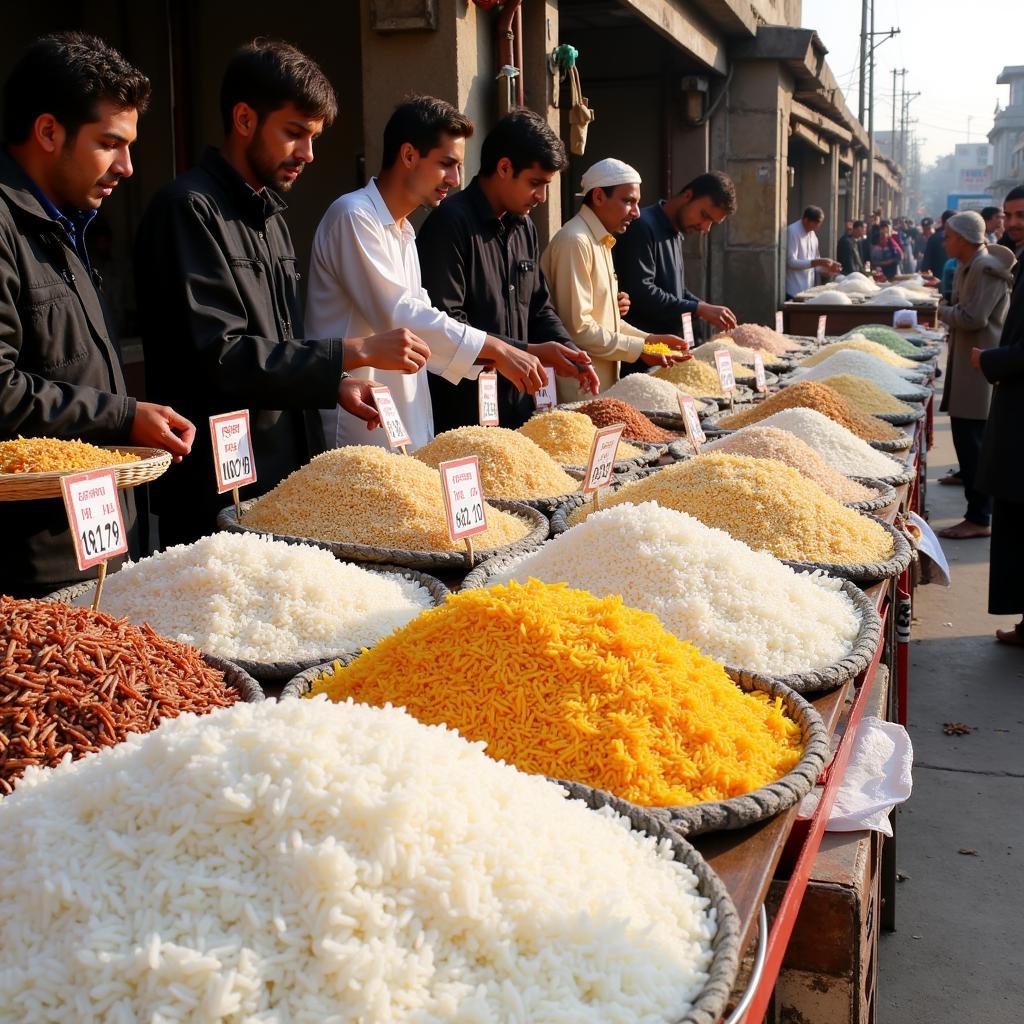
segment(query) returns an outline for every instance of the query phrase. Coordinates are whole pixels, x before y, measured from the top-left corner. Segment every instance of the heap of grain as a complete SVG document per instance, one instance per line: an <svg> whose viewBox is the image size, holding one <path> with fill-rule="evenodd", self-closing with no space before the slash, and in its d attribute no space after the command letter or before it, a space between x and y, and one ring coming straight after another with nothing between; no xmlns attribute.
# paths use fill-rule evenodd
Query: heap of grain
<svg viewBox="0 0 1024 1024"><path fill-rule="evenodd" d="M726 336L702 344L694 350L694 356L713 366L715 365L715 352L720 351L726 351L730 353L733 363L749 368L753 367L755 359L755 350L741 347L734 343L730 337Z"/></svg>
<svg viewBox="0 0 1024 1024"><path fill-rule="evenodd" d="M601 394L603 398L620 400L636 408L644 411L679 415L679 393L690 394L686 389L650 373L634 373L624 377Z"/></svg>
<svg viewBox="0 0 1024 1024"><path fill-rule="evenodd" d="M439 473L413 458L396 455L374 446L352 446L329 450L296 471L260 499L243 515L242 526L275 534L328 541L413 550L446 551L461 549L449 536ZM524 520L489 506L487 510L488 530L476 538L479 548L497 548L516 542L527 535L530 527Z"/></svg>
<svg viewBox="0 0 1024 1024"><path fill-rule="evenodd" d="M625 402L614 398L604 397L581 406L575 411L587 416L597 428L619 423L624 423L625 429L622 436L626 439L650 443L669 442L677 440L683 435L657 427L650 419L637 409Z"/></svg>
<svg viewBox="0 0 1024 1024"><path fill-rule="evenodd" d="M919 348L893 328L882 324L866 324L858 327L843 337L849 338L854 335L860 335L904 357L912 357L920 352Z"/></svg>
<svg viewBox="0 0 1024 1024"><path fill-rule="evenodd" d="M785 388L749 409L722 417L715 425L729 429L736 429L764 420L780 410L792 408L804 408L816 410L866 441L883 441L896 440L904 436L902 432L892 425L860 411L835 391L819 382L811 381L802 381Z"/></svg>
<svg viewBox="0 0 1024 1024"><path fill-rule="evenodd" d="M759 425L744 428L732 434L727 434L707 444L705 451L714 450L736 455L743 455L779 461L798 471L802 476L818 485L829 496L843 503L862 502L874 497L874 491L844 476L831 466L803 441L791 434L773 427Z"/></svg>
<svg viewBox="0 0 1024 1024"><path fill-rule="evenodd" d="M554 410L535 415L519 429L520 433L532 440L560 464L574 466L587 464L597 429L589 417L580 413L563 410ZM621 440L616 455L619 461L641 458L645 454L642 450Z"/></svg>
<svg viewBox="0 0 1024 1024"><path fill-rule="evenodd" d="M818 574L800 574L765 552L759 552L688 515L650 502L636 506L627 503L592 514L587 520L506 567L488 582L490 586L533 578L550 583L562 582L600 597L618 594L627 605L655 614L672 634L695 645L703 654L731 666L765 674L780 675L824 668L848 655L859 630L859 617L851 600L842 592L840 581Z"/></svg>
<svg viewBox="0 0 1024 1024"><path fill-rule="evenodd" d="M655 372L655 376L679 386L689 394L700 397L724 397L717 372L714 367L698 359L688 361L659 369Z"/></svg>
<svg viewBox="0 0 1024 1024"><path fill-rule="evenodd" d="M570 494L578 489L579 481L569 475L538 445L518 431L497 427L469 426L446 431L416 451L415 457L435 470L442 462L474 455L478 457L485 494L491 497L511 499L537 499Z"/></svg>
<svg viewBox="0 0 1024 1024"><path fill-rule="evenodd" d="M860 410L872 416L885 415L911 415L915 412L914 407L895 398L892 394L866 378L849 374L838 374L823 379L821 383L831 388Z"/></svg>
<svg viewBox="0 0 1024 1024"><path fill-rule="evenodd" d="M761 350L776 355L782 355L796 350L800 347L784 335L768 327L757 324L748 323L738 325L726 334L716 336L712 341L727 337L732 339L734 343L742 347Z"/></svg>
<svg viewBox="0 0 1024 1024"><path fill-rule="evenodd" d="M884 562L893 556L893 539L881 525L838 502L793 469L777 461L712 452L698 458L676 464L624 485L602 501L606 507L650 501L691 514L707 525L725 530L754 549L767 551L780 559L840 564ZM568 519L571 526L591 514L592 504L579 509Z"/></svg>
<svg viewBox="0 0 1024 1024"><path fill-rule="evenodd" d="M336 559L327 551L307 545L294 545L251 534L219 533L185 546L172 547L110 575L103 590L104 607L110 614L149 624L155 631L223 658L265 663L320 660L369 646L434 603L428 590L396 574L381 574Z"/></svg>
<svg viewBox="0 0 1024 1024"><path fill-rule="evenodd" d="M15 783L30 766L57 766L66 755L74 759L124 740L129 733L150 731L163 719L189 712L202 713L237 702L242 696L225 682L224 674L203 663L199 651L157 635L148 627L140 628L101 612L62 604L0 597L0 794L11 792ZM9 1004L0 998L0 1017Z"/></svg>
<svg viewBox="0 0 1024 1024"><path fill-rule="evenodd" d="M775 702L762 695L744 693L716 662L666 631L654 615L624 606L620 597L597 597L585 591L533 581L459 593L438 609L429 611L345 667L338 666L313 687L335 699L402 706L422 722L448 724L470 740L485 740L490 754L528 772L583 782L647 806L684 805L742 795L779 778L799 761L802 751L800 731Z"/></svg>
<svg viewBox="0 0 1024 1024"><path fill-rule="evenodd" d="M569 799L558 785L502 765L449 729L423 726L401 711L319 701L243 705L202 718L184 717L88 760L33 774L14 795L0 801L0 949L0 1019L6 1022L177 1022L219 1024L263 1021L463 1024L593 1020L660 1024L686 1017L707 981L718 920L689 868L674 859L673 844L631 830L628 820Z"/></svg>
<svg viewBox="0 0 1024 1024"><path fill-rule="evenodd" d="M103 448L77 440L64 440L49 438L29 438L19 437L13 440L0 441L0 473L76 472L135 462L139 461L139 455Z"/></svg>
<svg viewBox="0 0 1024 1024"><path fill-rule="evenodd" d="M847 374L862 377L872 382L894 396L925 399L931 394L931 390L916 383L921 374L910 371L894 369L867 353L855 351L843 351L832 354L816 366L795 371L792 380L821 381L834 375Z"/></svg>
<svg viewBox="0 0 1024 1024"><path fill-rule="evenodd" d="M860 351L872 356L893 367L920 371L920 364L899 355L885 346L869 340L861 335L854 335L850 338L828 344L799 363L800 367L807 368L817 365L838 351Z"/></svg>

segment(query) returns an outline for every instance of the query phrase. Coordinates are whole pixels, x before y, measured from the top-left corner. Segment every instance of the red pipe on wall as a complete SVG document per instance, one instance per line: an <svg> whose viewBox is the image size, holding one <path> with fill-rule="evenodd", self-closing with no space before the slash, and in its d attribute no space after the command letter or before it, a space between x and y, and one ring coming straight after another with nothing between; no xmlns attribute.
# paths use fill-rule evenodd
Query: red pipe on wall
<svg viewBox="0 0 1024 1024"><path fill-rule="evenodd" d="M524 106L524 95L521 0L508 0L499 17L496 30L497 36L497 49L499 66L508 64L517 68L519 72L515 82L516 102L518 106Z"/></svg>

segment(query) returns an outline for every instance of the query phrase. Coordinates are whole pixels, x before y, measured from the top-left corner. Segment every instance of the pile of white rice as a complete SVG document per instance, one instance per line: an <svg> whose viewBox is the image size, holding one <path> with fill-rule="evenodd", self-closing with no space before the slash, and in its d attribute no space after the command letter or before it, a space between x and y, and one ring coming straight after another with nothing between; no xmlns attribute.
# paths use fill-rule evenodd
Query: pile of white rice
<svg viewBox="0 0 1024 1024"><path fill-rule="evenodd" d="M852 301L849 295L837 289L832 288L815 293L804 301L806 305L818 304L829 305L851 305Z"/></svg>
<svg viewBox="0 0 1024 1024"><path fill-rule="evenodd" d="M624 377L602 393L599 397L618 399L642 411L680 414L678 395L681 389L671 382L647 373L633 373Z"/></svg>
<svg viewBox="0 0 1024 1024"><path fill-rule="evenodd" d="M817 574L799 574L766 552L757 552L720 529L710 528L688 514L648 502L637 505L627 503L598 512L502 571L488 586L533 578L549 583L564 582L599 596L620 595L625 604L656 614L669 631L698 647L703 653L730 666L775 675L816 670L838 661L850 652L859 628L859 617L851 600L841 592L841 581Z"/></svg>
<svg viewBox="0 0 1024 1024"><path fill-rule="evenodd" d="M847 476L880 479L893 477L905 471L904 464L879 451L844 427L817 411L803 408L783 409L758 422L757 426L778 428L797 436L811 447L836 471Z"/></svg>
<svg viewBox="0 0 1024 1024"><path fill-rule="evenodd" d="M338 560L326 550L306 545L294 545L257 535L222 532L202 538L193 544L172 547L109 576L103 589L103 611L139 623L149 623L157 632L224 658L260 662L324 659L372 645L434 604L427 589L398 575L376 573Z"/></svg>
<svg viewBox="0 0 1024 1024"><path fill-rule="evenodd" d="M791 376L791 380L822 380L833 375L846 374L867 379L890 394L926 398L931 392L914 381L920 379L920 371L893 367L869 353L856 350L842 349L832 353L816 365L796 370Z"/></svg>
<svg viewBox="0 0 1024 1024"><path fill-rule="evenodd" d="M669 844L630 831L627 821L568 800L558 786L495 761L451 730L421 725L402 711L318 700L240 705L202 718L184 716L99 754L46 772L31 768L17 791L0 802L0 1021L37 1024L175 1022L326 1024L412 1022L664 1024L684 1016L705 983L715 922L690 870L672 860Z"/></svg>
<svg viewBox="0 0 1024 1024"><path fill-rule="evenodd" d="M876 294L880 289L878 285L871 279L859 273L854 273L845 277L837 285L838 290L851 295L857 294L866 295Z"/></svg>

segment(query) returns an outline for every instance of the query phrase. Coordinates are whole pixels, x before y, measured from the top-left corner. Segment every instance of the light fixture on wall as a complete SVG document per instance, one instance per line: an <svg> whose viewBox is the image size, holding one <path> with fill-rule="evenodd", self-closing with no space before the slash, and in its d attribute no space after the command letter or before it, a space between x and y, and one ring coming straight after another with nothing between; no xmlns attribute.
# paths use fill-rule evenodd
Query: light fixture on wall
<svg viewBox="0 0 1024 1024"><path fill-rule="evenodd" d="M690 76L682 78L680 84L683 106L682 118L688 124L695 125L701 122L705 115L709 90L709 79L704 76Z"/></svg>

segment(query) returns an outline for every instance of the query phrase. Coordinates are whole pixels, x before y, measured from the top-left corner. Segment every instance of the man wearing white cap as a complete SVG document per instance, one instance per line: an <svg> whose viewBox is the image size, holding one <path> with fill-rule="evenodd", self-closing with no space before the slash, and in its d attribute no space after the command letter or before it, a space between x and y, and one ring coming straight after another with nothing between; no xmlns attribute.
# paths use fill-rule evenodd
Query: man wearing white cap
<svg viewBox="0 0 1024 1024"><path fill-rule="evenodd" d="M618 285L611 252L616 240L639 215L640 173L620 160L609 158L598 162L583 175L581 195L585 198L579 212L556 233L542 257L541 266L550 288L555 309L573 341L591 356L603 391L615 383L619 376L619 363L640 358L650 365L663 365L686 358L687 343L676 335L648 334L623 321L618 306ZM586 397L575 380L560 377L557 382L559 402L577 401ZM679 351L679 355L644 355L644 343L660 343Z"/></svg>

